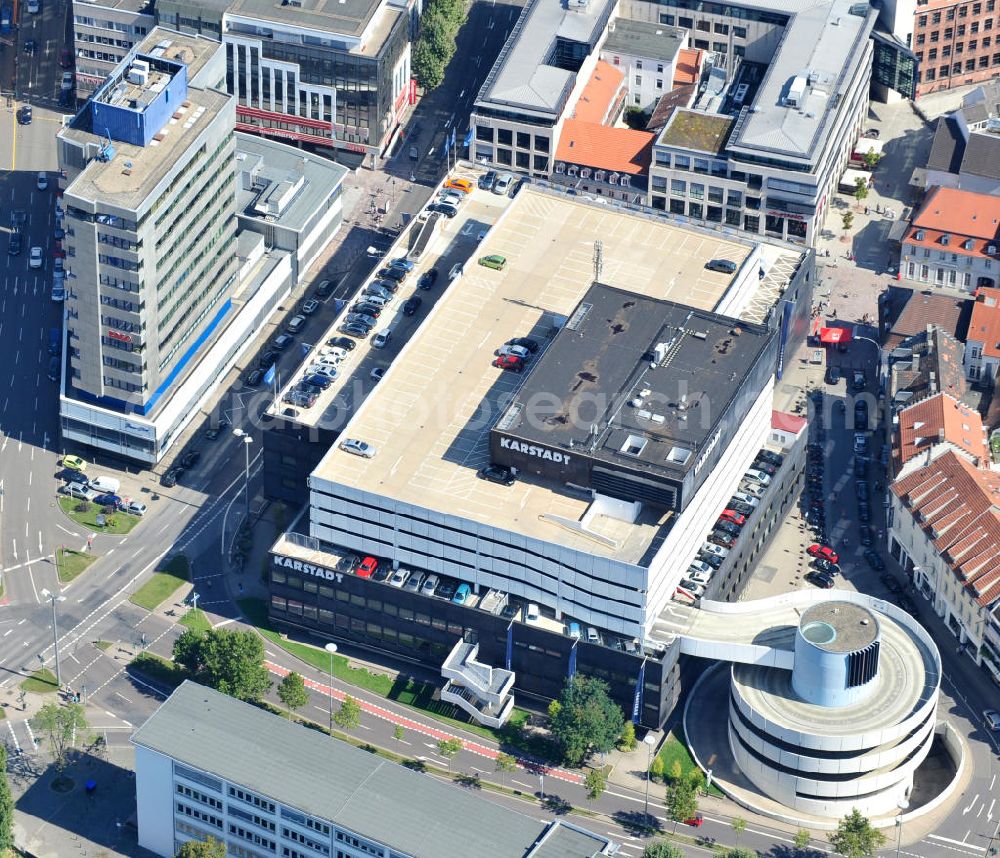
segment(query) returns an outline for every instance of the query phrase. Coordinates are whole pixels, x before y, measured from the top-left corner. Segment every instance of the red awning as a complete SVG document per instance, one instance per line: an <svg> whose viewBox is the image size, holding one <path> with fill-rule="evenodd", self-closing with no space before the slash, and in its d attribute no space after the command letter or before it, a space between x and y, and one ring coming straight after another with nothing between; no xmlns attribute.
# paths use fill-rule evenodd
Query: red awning
<svg viewBox="0 0 1000 858"><path fill-rule="evenodd" d="M847 343L851 341L851 330L848 328L836 328L825 327L820 329L819 334L821 343L830 345L834 345L842 343Z"/></svg>

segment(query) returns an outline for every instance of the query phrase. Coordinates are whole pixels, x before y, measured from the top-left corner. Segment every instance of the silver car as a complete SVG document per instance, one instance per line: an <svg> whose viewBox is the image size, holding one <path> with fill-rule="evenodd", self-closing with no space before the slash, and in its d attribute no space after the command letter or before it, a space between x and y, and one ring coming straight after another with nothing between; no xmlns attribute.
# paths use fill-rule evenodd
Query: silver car
<svg viewBox="0 0 1000 858"><path fill-rule="evenodd" d="M372 445L366 442L356 439L346 439L340 443L341 449L352 454L366 458L373 458L376 454L376 448Z"/></svg>

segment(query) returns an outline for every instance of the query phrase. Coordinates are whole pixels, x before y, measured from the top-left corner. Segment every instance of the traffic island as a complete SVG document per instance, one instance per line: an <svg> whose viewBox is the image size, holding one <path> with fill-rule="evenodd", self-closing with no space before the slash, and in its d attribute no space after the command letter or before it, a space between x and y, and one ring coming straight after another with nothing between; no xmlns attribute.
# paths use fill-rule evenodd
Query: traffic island
<svg viewBox="0 0 1000 858"><path fill-rule="evenodd" d="M173 595L178 589L189 581L190 568L188 559L183 555L176 555L167 562L161 571L155 572L151 579L129 597L132 603L149 611L153 611L162 603Z"/></svg>
<svg viewBox="0 0 1000 858"><path fill-rule="evenodd" d="M96 555L64 548L59 548L56 555L56 570L60 584L66 584L71 582L81 574L97 559Z"/></svg>
<svg viewBox="0 0 1000 858"><path fill-rule="evenodd" d="M65 515L77 524L95 533L118 535L126 535L140 522L142 518L120 511L106 513L105 509L90 502L69 497L60 497L58 500L60 508Z"/></svg>

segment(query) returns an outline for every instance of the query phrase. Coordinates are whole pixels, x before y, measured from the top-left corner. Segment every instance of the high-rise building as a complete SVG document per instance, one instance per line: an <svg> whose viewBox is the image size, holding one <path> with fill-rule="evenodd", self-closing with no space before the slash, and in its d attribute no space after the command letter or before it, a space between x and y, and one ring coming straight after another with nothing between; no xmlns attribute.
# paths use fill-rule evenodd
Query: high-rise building
<svg viewBox="0 0 1000 858"><path fill-rule="evenodd" d="M334 856L338 858L450 858L462 855L498 858L589 858L617 854L618 843L564 821L541 822L482 798L466 789L446 784L205 687L185 681L134 735L139 845L160 856L172 856L186 841L213 838L226 842L228 855L240 858Z"/></svg>
<svg viewBox="0 0 1000 858"><path fill-rule="evenodd" d="M58 137L63 192L57 213L65 230L65 276L57 274L52 298L65 300L67 359L61 401L62 438L154 464L200 408L282 298L340 222L339 187L345 170L322 159L298 153L299 160L320 162L316 169L304 163L284 170L293 178L274 193L266 171L243 169L247 156L237 159L236 100L225 92L225 51L219 42L156 28L123 61ZM279 220L301 194L321 217L296 212L294 222L302 235L287 247L275 245L277 229L265 230L237 220L237 187L268 195L265 210Z"/></svg>

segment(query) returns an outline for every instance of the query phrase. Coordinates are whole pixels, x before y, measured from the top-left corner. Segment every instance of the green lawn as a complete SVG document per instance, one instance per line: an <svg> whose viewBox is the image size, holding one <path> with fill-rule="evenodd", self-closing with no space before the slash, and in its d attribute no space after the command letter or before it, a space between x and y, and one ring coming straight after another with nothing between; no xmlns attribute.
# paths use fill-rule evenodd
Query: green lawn
<svg viewBox="0 0 1000 858"><path fill-rule="evenodd" d="M174 688L181 684L185 679L191 678L187 669L153 653L145 652L135 656L129 664L129 668L141 673L153 680L158 681L167 687Z"/></svg>
<svg viewBox="0 0 1000 858"><path fill-rule="evenodd" d="M690 772L696 771L700 772L684 743L672 732L667 738L658 756L663 760L665 777L669 779L675 761L680 761L682 777L687 777ZM712 795L723 798L723 793L712 783L708 791ZM704 786L704 778L702 774L702 786Z"/></svg>
<svg viewBox="0 0 1000 858"><path fill-rule="evenodd" d="M421 711L439 721L499 742L510 735L512 724L515 729L526 721L529 716L527 711L514 708L506 731L498 731L465 721L464 713L449 704L432 699L435 689L434 685L372 673L366 669L350 667L347 657L334 654L334 676L347 683ZM285 639L271 627L263 601L254 599L239 600L239 606L248 620L268 640L328 676L330 668L330 654L321 648Z"/></svg>
<svg viewBox="0 0 1000 858"><path fill-rule="evenodd" d="M189 566L187 558L182 555L176 555L165 566L163 570L154 573L153 577L135 592L130 599L134 604L151 611L171 596L184 584L189 580Z"/></svg>
<svg viewBox="0 0 1000 858"><path fill-rule="evenodd" d="M212 627L204 613L201 609L191 608L178 622L195 632L202 633L209 631Z"/></svg>
<svg viewBox="0 0 1000 858"><path fill-rule="evenodd" d="M26 679L20 684L20 688L26 692L43 693L55 692L58 690L56 677L52 672L44 668L35 671Z"/></svg>
<svg viewBox="0 0 1000 858"><path fill-rule="evenodd" d="M97 516L103 514L102 509L94 504L87 502L87 512L77 512L76 507L84 502L78 499L69 497L59 497L59 506L68 517L78 524L94 532L119 535L127 534L140 522L142 518L119 511L106 518L104 527L100 527L97 523Z"/></svg>
<svg viewBox="0 0 1000 858"><path fill-rule="evenodd" d="M71 549L59 548L57 566L58 578L61 583L67 583L73 580L83 572L97 559L97 555L80 552Z"/></svg>

